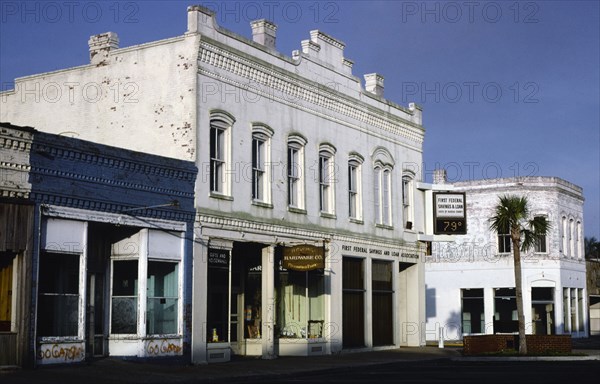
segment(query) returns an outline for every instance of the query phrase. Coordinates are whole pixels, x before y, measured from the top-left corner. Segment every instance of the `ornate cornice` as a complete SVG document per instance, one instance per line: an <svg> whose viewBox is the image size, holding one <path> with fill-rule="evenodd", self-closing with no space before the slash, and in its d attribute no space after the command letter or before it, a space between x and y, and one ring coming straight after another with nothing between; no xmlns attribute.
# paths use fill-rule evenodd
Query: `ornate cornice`
<svg viewBox="0 0 600 384"><path fill-rule="evenodd" d="M333 116L317 113L319 109L333 112L408 139L422 145L424 135L423 128L409 121L380 110L376 111L371 106L363 105L360 101L342 96L323 87L284 73L273 71L273 67L266 66L208 42L203 40L200 45L199 61L248 80L249 84L244 85L239 82L210 71L206 68L199 66L199 73L226 82L259 94L265 97L287 103L300 100L312 104L311 108L301 107L298 102L291 103L295 106L315 114L320 114L332 120ZM277 97L274 90L289 96L285 97ZM349 122L333 119L347 125ZM258 89L257 84L266 89Z"/></svg>
<svg viewBox="0 0 600 384"><path fill-rule="evenodd" d="M136 211L135 215L125 212L129 209L138 207L108 201L85 199L74 197L70 195L66 195L32 192L30 194L31 200L41 204L46 204L61 207L79 209L89 211L88 214L94 214L94 212L101 212L121 215L124 217L132 217L139 218L144 217L192 223L196 217L194 212L163 209L148 209Z"/></svg>
<svg viewBox="0 0 600 384"><path fill-rule="evenodd" d="M198 213L197 218L202 226L238 232L243 231L272 236L282 236L305 239L308 241L323 240L324 239L348 243L361 244L366 246L396 248L408 249L412 251L419 249L417 243L411 243L401 240L385 238L366 238L354 235L338 234L327 231L323 231L293 227L227 217L221 217L203 213Z"/></svg>
<svg viewBox="0 0 600 384"><path fill-rule="evenodd" d="M159 176L162 178L167 178L191 181L195 181L195 172L186 171L179 168L166 167L154 164L128 160L121 158L100 154L81 151L70 148L63 148L49 144L35 143L31 149L32 152L45 157L57 158L104 167Z"/></svg>
<svg viewBox="0 0 600 384"><path fill-rule="evenodd" d="M192 200L194 196L193 192L184 192L172 189L155 187L155 186L103 178L99 177L85 175L85 174L61 171L61 170L42 168L36 167L32 167L31 172L33 174L39 174L85 182L93 183L110 187L119 187L136 191L144 191L163 194L163 195L184 197Z"/></svg>

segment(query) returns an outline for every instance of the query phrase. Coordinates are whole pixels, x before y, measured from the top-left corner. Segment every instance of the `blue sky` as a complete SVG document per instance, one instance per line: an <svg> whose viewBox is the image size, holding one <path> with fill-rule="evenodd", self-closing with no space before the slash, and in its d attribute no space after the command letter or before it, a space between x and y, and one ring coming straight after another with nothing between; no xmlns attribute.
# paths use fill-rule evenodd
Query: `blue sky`
<svg viewBox="0 0 600 384"><path fill-rule="evenodd" d="M267 17L278 25L277 49L287 55L301 47L299 41L309 39L309 30L318 29L346 43L345 57L354 61L353 74L362 79L365 73L377 72L385 77L385 97L405 107L410 101L423 105L426 134L422 171L426 181L431 181L431 171L438 166L447 167L450 181L515 176L557 176L583 187L586 200L584 208L585 235L600 238L600 1L337 1L266 1L200 2L216 11L219 25L250 38L250 20ZM117 32L123 47L184 34L186 27L186 6L197 3L186 1L2 1L0 5L0 86L11 89L14 78L89 63L88 40L91 35L108 31Z"/></svg>

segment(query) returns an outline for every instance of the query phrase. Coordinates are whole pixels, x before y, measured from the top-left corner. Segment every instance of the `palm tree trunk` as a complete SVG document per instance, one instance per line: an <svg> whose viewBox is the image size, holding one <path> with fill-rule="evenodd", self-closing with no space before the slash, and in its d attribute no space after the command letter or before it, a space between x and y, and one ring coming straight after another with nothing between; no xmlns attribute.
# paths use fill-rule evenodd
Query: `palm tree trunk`
<svg viewBox="0 0 600 384"><path fill-rule="evenodd" d="M516 299L517 307L519 339L519 354L527 354L527 348L525 326L525 322L523 300L522 275L521 268L520 241L520 234L517 230L517 234L513 233L512 236L512 240L514 260L515 286Z"/></svg>

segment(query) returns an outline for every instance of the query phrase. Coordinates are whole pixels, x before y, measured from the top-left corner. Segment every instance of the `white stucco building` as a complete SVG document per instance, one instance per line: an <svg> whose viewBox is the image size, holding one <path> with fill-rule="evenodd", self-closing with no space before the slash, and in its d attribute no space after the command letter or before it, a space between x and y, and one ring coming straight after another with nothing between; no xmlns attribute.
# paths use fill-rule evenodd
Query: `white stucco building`
<svg viewBox="0 0 600 384"><path fill-rule="evenodd" d="M528 197L531 217L542 216L550 222L551 228L545 239L522 257L523 289L526 329L528 334L570 334L574 337L587 337L587 310L586 275L583 244L583 197L581 188L557 177L520 177L515 178L478 180L455 183L446 187L455 192L465 192L467 203L467 235L456 236L455 242L447 243L433 242L432 255L426 258L426 283L427 311L426 334L427 340L439 340L441 327L444 338L453 340L462 339L462 335L479 334L510 333L518 331L513 262L510 238L489 230L489 222L500 195L513 194ZM437 188L444 189L444 184L437 184Z"/></svg>
<svg viewBox="0 0 600 384"><path fill-rule="evenodd" d="M189 7L187 31L182 36L119 49L117 34L107 33L90 37L91 63L78 67L16 79L14 90L2 93L0 120L96 142L195 162L199 170L196 186L197 219L194 234L193 297L192 316L183 320L192 323L191 358L194 363L229 360L230 353L261 356L330 354L346 349L367 349L423 345L425 340L418 327L425 322L423 240L428 240L424 221L425 201L418 175L404 164L421 164L424 134L421 109L418 105L400 106L383 98L383 77L377 74L365 74L365 86L352 72L352 61L344 57L344 43L316 29L290 57L276 51L276 26L264 19L252 23L252 41L219 27L211 10L198 6ZM109 340L115 336L108 328L104 336ZM106 354L122 354L121 350L108 350Z"/></svg>

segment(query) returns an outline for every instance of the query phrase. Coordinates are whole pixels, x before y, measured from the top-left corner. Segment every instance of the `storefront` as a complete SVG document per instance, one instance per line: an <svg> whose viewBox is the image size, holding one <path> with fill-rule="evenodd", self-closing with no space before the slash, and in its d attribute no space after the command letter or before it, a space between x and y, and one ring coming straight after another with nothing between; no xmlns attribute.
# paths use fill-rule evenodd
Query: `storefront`
<svg viewBox="0 0 600 384"><path fill-rule="evenodd" d="M207 322L206 333L208 360L213 362L229 360L231 353L238 355L257 356L313 355L325 353L326 332L325 299L326 294L325 281L325 245L302 244L292 245L281 244L273 245L255 242L211 240L207 252L208 256L207 303Z"/></svg>
<svg viewBox="0 0 600 384"><path fill-rule="evenodd" d="M37 330L37 358L39 364L80 361L87 357L110 356L130 356L145 357L181 355L183 350L183 262L186 225L182 223L153 220L124 219L111 215L48 206L43 212L39 266L39 276Z"/></svg>
<svg viewBox="0 0 600 384"><path fill-rule="evenodd" d="M419 261L419 248L403 247L387 248L381 245L352 244L346 239L335 239L304 241L287 239L272 243L253 241L236 241L213 237L204 240L207 280L206 326L202 336L206 341L206 358L208 362L229 361L232 355L258 356L263 357L324 355L351 349L371 350L381 348L396 348L402 345L422 345L417 325L423 320L419 313L424 313L424 296L419 288L423 278L423 269ZM198 284L194 291L199 293L201 279L193 281Z"/></svg>
<svg viewBox="0 0 600 384"><path fill-rule="evenodd" d="M137 357L184 356L190 354L191 320L192 235L194 218L194 186L197 170L193 163L133 152L6 124L0 124L3 147L2 157L13 171L0 184L0 235L0 351L0 364L27 366L78 362L104 356L133 356Z"/></svg>

